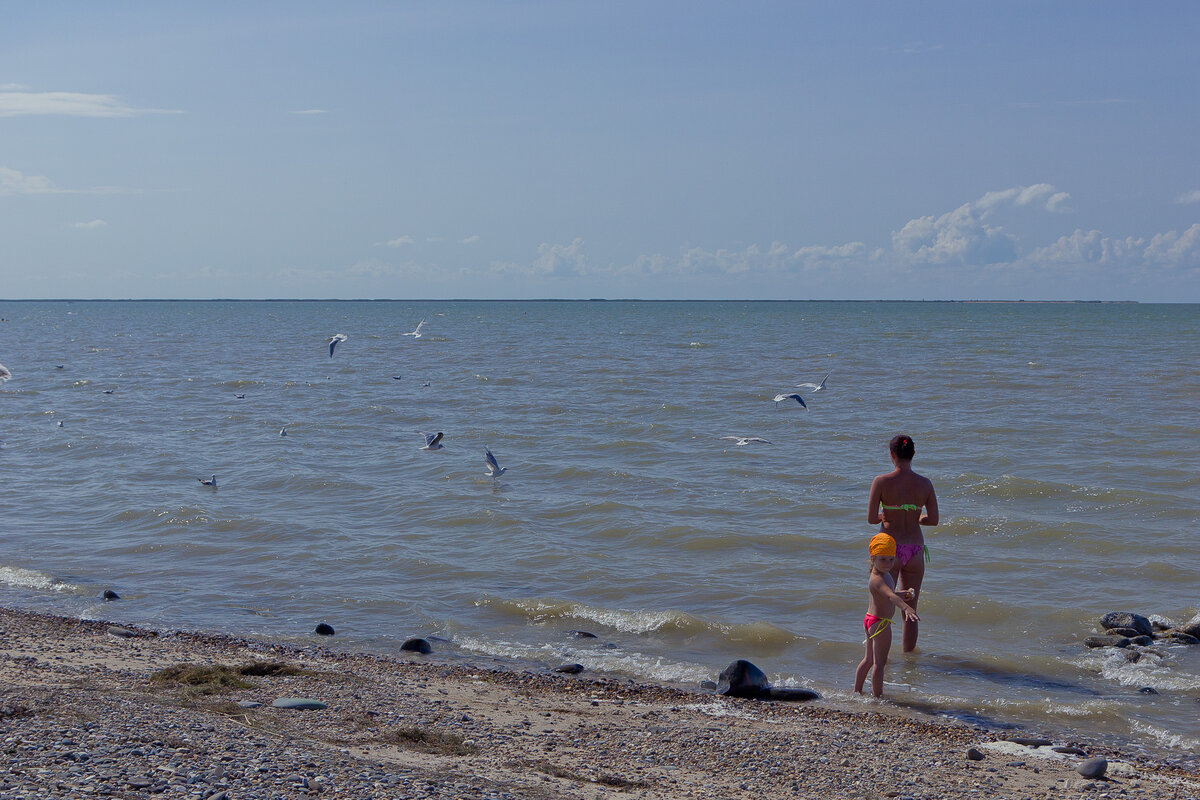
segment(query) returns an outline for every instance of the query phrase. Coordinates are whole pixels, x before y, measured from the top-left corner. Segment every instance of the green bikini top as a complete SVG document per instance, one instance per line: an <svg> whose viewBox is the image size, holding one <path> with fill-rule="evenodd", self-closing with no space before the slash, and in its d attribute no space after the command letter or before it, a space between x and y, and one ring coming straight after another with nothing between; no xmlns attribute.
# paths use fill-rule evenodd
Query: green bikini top
<svg viewBox="0 0 1200 800"><path fill-rule="evenodd" d="M891 506L881 503L880 505L882 509L889 510L921 511L921 505L911 504L904 504Z"/></svg>

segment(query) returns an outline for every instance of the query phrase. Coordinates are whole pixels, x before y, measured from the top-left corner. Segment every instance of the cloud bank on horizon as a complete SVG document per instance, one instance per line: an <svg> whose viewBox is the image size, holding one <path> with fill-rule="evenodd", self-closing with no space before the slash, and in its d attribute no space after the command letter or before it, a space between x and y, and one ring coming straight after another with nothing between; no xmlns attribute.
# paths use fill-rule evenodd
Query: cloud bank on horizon
<svg viewBox="0 0 1200 800"><path fill-rule="evenodd" d="M73 28L33 6L13 13L0 40L0 242L0 297L562 297L838 299L1087 299L1200 302L1200 171L1190 134L1200 123L1200 104L1193 99L1200 6L1151 11L1068 3L1026 12L946 5L904 10L877 3L867 31L854 10L801 4L734 9L702 0L683 18L666 5L617 3L600 8L467 2L449 10L363 1L335 8L314 4L221 8L210 14L143 3L118 11L81 7ZM1061 38L1081 17L1115 36Z"/></svg>

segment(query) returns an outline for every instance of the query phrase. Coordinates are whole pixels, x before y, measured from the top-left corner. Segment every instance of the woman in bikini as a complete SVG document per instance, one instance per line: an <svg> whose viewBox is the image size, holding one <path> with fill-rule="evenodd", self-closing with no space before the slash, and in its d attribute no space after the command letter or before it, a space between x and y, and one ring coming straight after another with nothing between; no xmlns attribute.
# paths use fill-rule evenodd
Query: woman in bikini
<svg viewBox="0 0 1200 800"><path fill-rule="evenodd" d="M896 561L892 573L899 591L914 589L914 599L909 602L914 608L919 600L928 553L920 526L937 526L939 519L937 500L931 481L913 471L911 465L915 450L913 440L908 435L898 435L891 440L889 447L894 471L875 477L869 491L868 520L871 525L880 524L881 530L894 538L897 544ZM910 652L915 649L918 633L918 622L905 619L903 624L902 652Z"/></svg>

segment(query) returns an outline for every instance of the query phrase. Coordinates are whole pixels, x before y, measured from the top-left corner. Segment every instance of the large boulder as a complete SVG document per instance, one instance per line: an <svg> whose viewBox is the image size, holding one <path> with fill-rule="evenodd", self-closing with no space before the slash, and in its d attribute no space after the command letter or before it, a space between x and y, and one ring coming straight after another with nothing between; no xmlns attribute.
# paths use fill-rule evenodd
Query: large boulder
<svg viewBox="0 0 1200 800"><path fill-rule="evenodd" d="M1191 636L1200 637L1200 613L1198 613L1187 622L1179 626L1177 629Z"/></svg>
<svg viewBox="0 0 1200 800"><path fill-rule="evenodd" d="M1128 628L1136 630L1139 635L1153 635L1153 626L1147 617L1130 612L1110 612L1101 619L1100 624L1106 630L1114 628Z"/></svg>
<svg viewBox="0 0 1200 800"><path fill-rule="evenodd" d="M765 674L757 667L748 661L740 659L733 662L720 673L717 689L717 694L734 697L753 698L761 697L769 686L769 682Z"/></svg>

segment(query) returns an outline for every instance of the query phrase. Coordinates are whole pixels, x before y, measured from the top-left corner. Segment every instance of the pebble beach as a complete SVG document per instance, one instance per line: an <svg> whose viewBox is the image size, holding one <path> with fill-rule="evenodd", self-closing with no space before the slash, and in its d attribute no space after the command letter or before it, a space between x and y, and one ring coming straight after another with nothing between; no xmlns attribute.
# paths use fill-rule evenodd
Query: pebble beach
<svg viewBox="0 0 1200 800"><path fill-rule="evenodd" d="M187 632L165 632L0 608L0 735L6 758L0 772L0 798L159 797L237 800L241 798L701 798L844 797L883 798L1200 797L1200 773L1187 761L1149 761L1084 742L1053 742L945 721L913 719L882 703L870 710L831 707L825 700L799 704L746 700L591 675L567 675L496 662L440 663L437 654L385 657ZM1101 757L1108 763L1100 778L1083 777L1078 768Z"/></svg>

